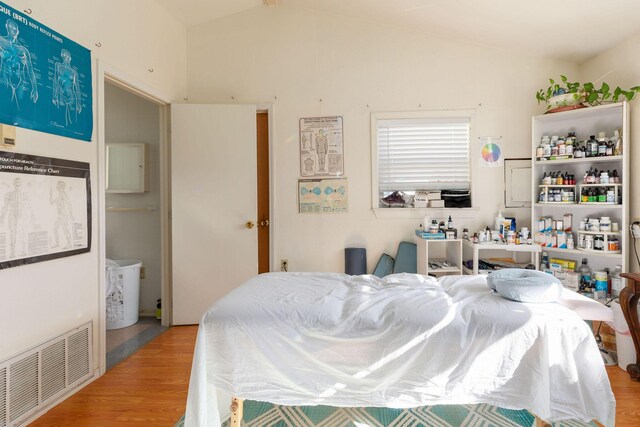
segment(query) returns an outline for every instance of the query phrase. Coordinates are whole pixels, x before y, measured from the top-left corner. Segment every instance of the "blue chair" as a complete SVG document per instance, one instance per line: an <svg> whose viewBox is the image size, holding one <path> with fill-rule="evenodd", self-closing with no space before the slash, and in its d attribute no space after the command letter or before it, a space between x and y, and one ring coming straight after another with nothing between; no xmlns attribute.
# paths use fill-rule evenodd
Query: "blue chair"
<svg viewBox="0 0 640 427"><path fill-rule="evenodd" d="M417 247L415 243L409 242L400 242L394 264L393 269L393 273L417 273Z"/></svg>

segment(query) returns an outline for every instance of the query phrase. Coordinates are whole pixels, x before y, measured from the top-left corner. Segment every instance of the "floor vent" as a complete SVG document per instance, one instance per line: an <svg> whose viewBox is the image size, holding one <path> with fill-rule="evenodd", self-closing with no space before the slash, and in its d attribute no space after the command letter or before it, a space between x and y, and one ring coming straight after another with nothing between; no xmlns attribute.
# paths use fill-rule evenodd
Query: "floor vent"
<svg viewBox="0 0 640 427"><path fill-rule="evenodd" d="M0 427L16 427L26 422L29 418L55 400L60 398L80 384L90 378L92 362L92 323L91 322L41 344L9 359L0 362Z"/></svg>

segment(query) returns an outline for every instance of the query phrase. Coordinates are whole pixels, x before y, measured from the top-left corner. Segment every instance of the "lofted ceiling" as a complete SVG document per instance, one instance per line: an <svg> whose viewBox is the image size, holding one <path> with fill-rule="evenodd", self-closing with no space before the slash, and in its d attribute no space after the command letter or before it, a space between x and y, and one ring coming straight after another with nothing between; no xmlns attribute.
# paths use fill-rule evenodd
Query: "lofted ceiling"
<svg viewBox="0 0 640 427"><path fill-rule="evenodd" d="M280 7L294 6L307 8L311 14L314 10L361 18L468 42L479 43L504 49L525 51L538 56L546 56L581 63L640 31L640 0L391 0L280 0ZM262 0L156 0L187 27L192 26L257 7L265 7Z"/></svg>

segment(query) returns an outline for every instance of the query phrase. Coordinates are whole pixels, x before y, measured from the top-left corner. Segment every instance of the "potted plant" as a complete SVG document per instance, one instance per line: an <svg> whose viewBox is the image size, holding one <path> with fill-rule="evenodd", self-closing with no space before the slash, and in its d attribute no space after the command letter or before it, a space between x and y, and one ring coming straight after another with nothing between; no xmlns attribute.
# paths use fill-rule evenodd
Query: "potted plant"
<svg viewBox="0 0 640 427"><path fill-rule="evenodd" d="M603 82L599 89L591 81L583 84L576 82L570 82L566 76L561 75L561 81L557 82L549 78L550 86L546 89L541 89L535 94L539 104L542 102L547 102L547 112L554 112L599 105L606 102L617 102L623 98L630 102L640 91L640 86L635 86L628 90L624 90L618 86L612 93L609 85Z"/></svg>

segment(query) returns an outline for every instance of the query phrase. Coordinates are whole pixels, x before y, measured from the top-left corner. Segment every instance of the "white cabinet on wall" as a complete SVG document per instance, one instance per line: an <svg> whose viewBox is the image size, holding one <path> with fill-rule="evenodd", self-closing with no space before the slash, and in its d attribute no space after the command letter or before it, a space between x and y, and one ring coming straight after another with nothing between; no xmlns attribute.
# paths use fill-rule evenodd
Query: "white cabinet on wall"
<svg viewBox="0 0 640 427"><path fill-rule="evenodd" d="M106 144L107 177L106 182L107 193L141 193L149 191L149 183L148 152L148 145L144 143L120 143L116 144Z"/></svg>
<svg viewBox="0 0 640 427"><path fill-rule="evenodd" d="M548 252L550 258L573 259L578 267L582 258L587 258L591 271L599 271L608 268L612 271L616 265L622 265L622 271L628 271L629 240L628 236L629 182L630 173L629 164L630 137L629 132L629 106L625 102L556 113L534 116L532 132L533 145L532 150L533 163L532 180L532 228L537 233L544 233L539 218L547 217L562 222L563 228L571 227L574 244L574 249L555 247L543 247L542 250ZM579 158L569 158L559 155L550 159L535 158L543 136L567 136L569 132L575 132L577 141L583 141L604 131L607 139L611 138L616 130L622 132L622 154L616 155ZM611 173L615 170L622 183L593 184L584 182L584 174L592 168ZM611 224L615 223L617 227L608 226L605 230L592 231L580 229L586 219L599 219L608 217ZM559 172L575 176L575 183L543 184L544 175ZM596 194L611 193L612 200L582 199L582 192ZM580 243L587 235L589 240L598 239L606 245L602 249L596 249L588 244ZM611 240L618 242L616 246L608 247ZM572 219L571 224L565 224L570 214Z"/></svg>

